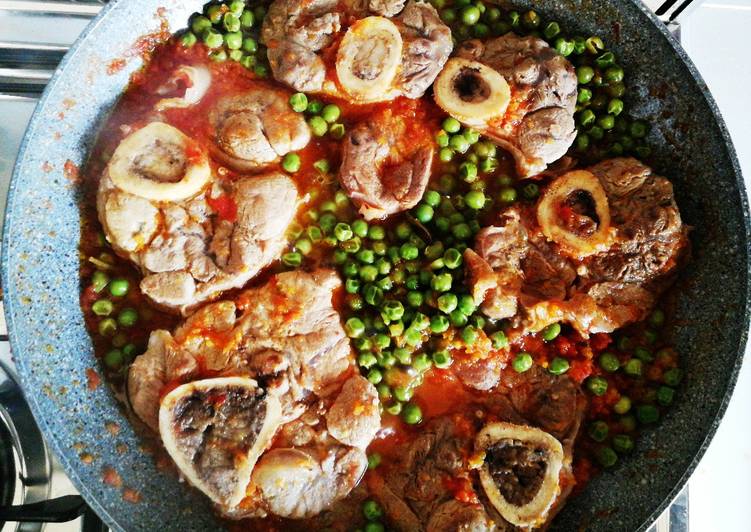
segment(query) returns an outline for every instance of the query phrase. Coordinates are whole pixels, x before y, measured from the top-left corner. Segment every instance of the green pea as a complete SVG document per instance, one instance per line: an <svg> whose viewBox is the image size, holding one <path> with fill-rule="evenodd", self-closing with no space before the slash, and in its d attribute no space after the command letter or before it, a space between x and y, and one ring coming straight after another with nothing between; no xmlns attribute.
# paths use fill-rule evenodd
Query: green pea
<svg viewBox="0 0 751 532"><path fill-rule="evenodd" d="M294 244L295 250L303 255L309 255L312 251L312 242L307 238L303 237L298 239Z"/></svg>
<svg viewBox="0 0 751 532"><path fill-rule="evenodd" d="M209 59L215 62L223 62L227 60L228 56L227 52L223 49L219 50L214 50L210 51L208 55Z"/></svg>
<svg viewBox="0 0 751 532"><path fill-rule="evenodd" d="M543 34L545 38L549 40L555 38L559 34L561 30L559 24L553 21L548 23L543 30Z"/></svg>
<svg viewBox="0 0 751 532"><path fill-rule="evenodd" d="M106 273L99 270L96 270L92 275L92 288L94 292L99 293L106 288L109 282L109 278Z"/></svg>
<svg viewBox="0 0 751 532"><path fill-rule="evenodd" d="M328 105L324 106L321 112L321 116L326 122L330 123L334 123L338 120L341 115L341 111L339 107L333 104Z"/></svg>
<svg viewBox="0 0 751 532"><path fill-rule="evenodd" d="M323 103L317 100L310 100L306 109L307 113L315 115L319 114L323 108Z"/></svg>
<svg viewBox="0 0 751 532"><path fill-rule="evenodd" d="M591 82L594 77L595 73L593 68L589 66L585 65L579 67L576 69L578 82L581 84L587 84Z"/></svg>
<svg viewBox="0 0 751 532"><path fill-rule="evenodd" d="M588 434L593 440L598 442L602 442L606 440L609 432L609 428L607 424L603 421L596 421L589 425Z"/></svg>
<svg viewBox="0 0 751 532"><path fill-rule="evenodd" d="M586 109L580 113L578 118L581 125L585 127L590 125L594 123L596 119L596 115L591 109Z"/></svg>
<svg viewBox="0 0 751 532"><path fill-rule="evenodd" d="M684 373L678 368L672 368L663 373L663 382L667 385L673 387L677 387L680 383L682 379Z"/></svg>
<svg viewBox="0 0 751 532"><path fill-rule="evenodd" d="M601 55L595 60L596 65L601 68L606 68L612 65L615 61L615 55L611 52L606 52Z"/></svg>
<svg viewBox="0 0 751 532"><path fill-rule="evenodd" d="M598 396L602 396L606 393L608 388L608 384L607 380L603 377L599 376L592 376L587 379L586 384L587 389L594 395Z"/></svg>
<svg viewBox="0 0 751 532"><path fill-rule="evenodd" d="M383 382L376 386L378 393L379 397L382 401L386 401L391 398L391 389L387 384Z"/></svg>
<svg viewBox="0 0 751 532"><path fill-rule="evenodd" d="M443 273L445 274L440 274L433 277L430 284L432 289L437 292L448 292L451 288L453 280L452 276L448 273Z"/></svg>
<svg viewBox="0 0 751 532"><path fill-rule="evenodd" d="M117 349L113 349L105 354L104 359L105 364L108 368L113 369L118 369L123 365L124 361L124 356L121 350Z"/></svg>
<svg viewBox="0 0 751 532"><path fill-rule="evenodd" d="M297 267L301 265L302 261L302 255L297 252L289 252L282 255L282 260L283 264L289 267Z"/></svg>
<svg viewBox="0 0 751 532"><path fill-rule="evenodd" d="M447 294L443 294L437 298L437 303L439 310L447 314L448 314L455 310L458 304L458 299L456 295L449 293L445 293Z"/></svg>
<svg viewBox="0 0 751 532"><path fill-rule="evenodd" d="M521 25L521 16L517 11L513 10L509 11L507 15L512 27L517 28Z"/></svg>
<svg viewBox="0 0 751 532"><path fill-rule="evenodd" d="M414 357L412 364L413 368L418 372L422 372L426 371L432 367L432 362L430 358L424 353L420 353Z"/></svg>
<svg viewBox="0 0 751 532"><path fill-rule="evenodd" d="M465 326L468 322L468 317L458 309L453 311L449 315L449 319L452 326L457 327L461 327Z"/></svg>
<svg viewBox="0 0 751 532"><path fill-rule="evenodd" d="M464 181L469 183L474 182L477 178L478 173L477 164L470 162L465 162L460 165L459 170L460 175Z"/></svg>
<svg viewBox="0 0 751 532"><path fill-rule="evenodd" d="M480 133L473 129L464 129L463 135L470 145L474 145L478 142L480 137Z"/></svg>
<svg viewBox="0 0 751 532"><path fill-rule="evenodd" d="M536 199L540 194L540 190L539 186L535 183L528 183L523 187L522 192L523 196L527 199L532 200Z"/></svg>
<svg viewBox="0 0 751 532"><path fill-rule="evenodd" d="M111 314L114 309L114 306L112 302L106 299L102 299L97 301L92 304L91 308L93 313L98 316L107 316Z"/></svg>
<svg viewBox="0 0 751 532"><path fill-rule="evenodd" d="M600 447L596 452L596 457L601 466L608 468L613 467L617 462L617 456L615 452L612 448L608 447Z"/></svg>
<svg viewBox="0 0 751 532"><path fill-rule="evenodd" d="M529 10L522 15L522 22L525 27L529 29L534 29L540 26L541 22L541 18L537 12L533 10Z"/></svg>
<svg viewBox="0 0 751 532"><path fill-rule="evenodd" d="M554 340L559 335L561 331L561 327L559 323L554 323L549 325L543 329L541 334L543 339L548 342Z"/></svg>
<svg viewBox="0 0 751 532"><path fill-rule="evenodd" d="M311 130L311 132L314 136L321 137L325 135L328 129L327 123L322 117L318 116L313 116L308 120L308 124Z"/></svg>
<svg viewBox="0 0 751 532"><path fill-rule="evenodd" d="M440 369L445 369L451 366L453 361L451 355L446 351L437 351L432 355L434 365Z"/></svg>
<svg viewBox="0 0 751 532"><path fill-rule="evenodd" d="M180 44L184 47L189 48L193 46L197 43L197 39L196 35L192 32L189 31L180 36Z"/></svg>
<svg viewBox="0 0 751 532"><path fill-rule="evenodd" d="M138 312L132 308L125 308L120 311L117 318L118 324L124 327L130 327L136 324L139 318Z"/></svg>
<svg viewBox="0 0 751 532"><path fill-rule="evenodd" d="M651 405L640 405L636 407L636 416L638 421L643 424L649 424L656 423L659 419L659 411L655 406Z"/></svg>
<svg viewBox="0 0 751 532"><path fill-rule="evenodd" d="M472 232L468 224L464 223L459 223L451 227L451 231L455 238L462 240L466 240L472 236Z"/></svg>
<svg viewBox="0 0 751 532"><path fill-rule="evenodd" d="M509 342L504 332L502 331L497 331L489 336L492 344L493 349L498 350L507 348L509 346Z"/></svg>
<svg viewBox="0 0 751 532"><path fill-rule="evenodd" d="M231 32L226 35L238 33L241 28L241 24L239 16L233 13L228 13L223 16L222 25L227 32ZM226 37L225 35L225 43L226 41ZM242 35L239 36L242 38Z"/></svg>
<svg viewBox="0 0 751 532"><path fill-rule="evenodd" d="M408 260L412 260L416 259L419 255L419 250L417 246L409 242L402 244L399 251L401 259Z"/></svg>
<svg viewBox="0 0 751 532"><path fill-rule="evenodd" d="M406 300L407 298L407 303L410 307L415 308L419 308L423 303L423 294L420 292L415 290L411 290L407 293Z"/></svg>
<svg viewBox="0 0 751 532"><path fill-rule="evenodd" d="M244 10L240 16L241 27L244 29L248 29L252 27L255 21L255 17L252 11Z"/></svg>
<svg viewBox="0 0 751 532"><path fill-rule="evenodd" d="M360 277L363 281L370 282L374 282L378 276L378 270L375 266L369 265L364 265L360 270Z"/></svg>
<svg viewBox="0 0 751 532"><path fill-rule="evenodd" d="M365 519L369 521L375 521L379 519L383 516L383 511L380 506L375 500L369 499L364 502L362 508Z"/></svg>
<svg viewBox="0 0 751 532"><path fill-rule="evenodd" d="M480 210L485 206L486 200L485 194L481 191L476 190L472 190L465 195L465 204L470 208L476 210Z"/></svg>
<svg viewBox="0 0 751 532"><path fill-rule="evenodd" d="M236 62L240 62L245 55L243 51L238 49L234 49L230 51L228 55L229 59Z"/></svg>
<svg viewBox="0 0 751 532"><path fill-rule="evenodd" d="M442 124L442 127L444 131L451 134L456 133L461 129L461 125L459 121L452 117L445 118Z"/></svg>
<svg viewBox="0 0 751 532"><path fill-rule="evenodd" d="M615 125L615 117L610 114L602 116L597 120L597 124L601 127L606 131L612 130Z"/></svg>
<svg viewBox="0 0 751 532"><path fill-rule="evenodd" d="M586 104L591 100L593 95L592 90L585 87L579 89L577 97L577 102L580 104Z"/></svg>
<svg viewBox="0 0 751 532"><path fill-rule="evenodd" d="M617 116L621 114L624 108L624 102L618 98L614 98L609 102L608 106L607 111L610 115Z"/></svg>
<svg viewBox="0 0 751 532"><path fill-rule="evenodd" d="M572 54L575 50L575 43L566 39L562 37L558 37L555 41L554 46L557 52L561 55L566 57Z"/></svg>
<svg viewBox="0 0 751 532"><path fill-rule="evenodd" d="M629 436L625 434L618 434L613 437L612 444L615 451L621 454L626 454L632 451L635 445L633 439Z"/></svg>
<svg viewBox="0 0 751 532"><path fill-rule="evenodd" d="M383 375L381 371L377 368L371 368L368 373L366 378L370 382L375 385L379 384L383 379Z"/></svg>
<svg viewBox="0 0 751 532"><path fill-rule="evenodd" d="M363 292L363 297L366 302L371 305L375 306L379 305L383 298L383 292L381 288L372 284L369 284L364 287Z"/></svg>
<svg viewBox="0 0 751 532"><path fill-rule="evenodd" d="M616 355L610 352L606 352L599 356L599 364L602 369L607 372L612 373L616 371L620 368L620 361Z"/></svg>
<svg viewBox="0 0 751 532"><path fill-rule="evenodd" d="M295 153L289 153L284 156L282 162L282 166L284 170L290 173L294 173L300 170L301 166L301 159L299 155Z"/></svg>
<svg viewBox="0 0 751 532"><path fill-rule="evenodd" d="M354 294L358 293L361 287L361 283L358 279L348 278L345 282L345 290L347 293Z"/></svg>
<svg viewBox="0 0 751 532"><path fill-rule="evenodd" d="M424 203L420 203L415 209L414 213L416 218L422 223L427 223L431 221L434 215L434 210L431 206Z"/></svg>
<svg viewBox="0 0 751 532"><path fill-rule="evenodd" d="M404 308L401 302L397 301L388 301L384 303L383 312L389 319L395 321L401 319L404 314Z"/></svg>
<svg viewBox="0 0 751 532"><path fill-rule="evenodd" d="M604 79L610 83L617 83L623 81L624 76L624 72L622 68L618 66L611 66L606 69L604 73Z"/></svg>
<svg viewBox="0 0 751 532"><path fill-rule="evenodd" d="M492 29L493 33L498 36L502 36L511 31L512 28L510 24L502 20L493 24Z"/></svg>
<svg viewBox="0 0 751 532"><path fill-rule="evenodd" d="M461 253L457 249L453 248L449 248L444 252L443 257L443 261L446 268L451 269L455 269L461 266L463 261Z"/></svg>
<svg viewBox="0 0 751 532"><path fill-rule="evenodd" d="M640 377L642 373L643 368L642 361L637 358L633 358L627 362L625 366L623 366L623 371L625 371L627 375L634 377Z"/></svg>
<svg viewBox="0 0 751 532"><path fill-rule="evenodd" d="M590 137L596 140L601 140L604 136L604 131L601 127L597 126L592 126L594 127L591 127L588 133Z"/></svg>
<svg viewBox="0 0 751 532"><path fill-rule="evenodd" d="M459 153L466 153L470 146L469 142L465 136L460 134L456 134L451 136L449 145L451 149Z"/></svg>
<svg viewBox="0 0 751 532"><path fill-rule="evenodd" d="M206 17L199 15L193 18L191 24L191 28L192 32L196 35L201 35L212 27L212 22Z"/></svg>
<svg viewBox="0 0 751 532"><path fill-rule="evenodd" d="M372 353L366 352L359 355L358 360L358 364L362 367L368 369L375 365L377 361L376 357Z"/></svg>
<svg viewBox="0 0 751 532"><path fill-rule="evenodd" d="M660 386L657 391L657 400L660 405L667 406L671 404L674 398L675 393L674 389L667 386Z"/></svg>
<svg viewBox="0 0 751 532"><path fill-rule="evenodd" d="M665 321L665 313L659 309L655 309L650 315L648 319L650 325L656 328L659 328L663 326Z"/></svg>
<svg viewBox="0 0 751 532"><path fill-rule="evenodd" d="M289 101L290 107L296 112L301 113L305 111L307 107L308 103L307 96L303 93L298 92L290 96Z"/></svg>
<svg viewBox="0 0 751 532"><path fill-rule="evenodd" d="M441 334L446 331L447 331L450 325L449 319L444 316L440 315L436 315L431 318L430 325L430 329L432 333L437 334Z"/></svg>
<svg viewBox="0 0 751 532"><path fill-rule="evenodd" d="M256 57L252 55L246 55L240 59L240 64L247 69L250 70L254 68L256 64Z"/></svg>
<svg viewBox="0 0 751 532"><path fill-rule="evenodd" d="M463 340L465 344L470 346L474 344L477 340L479 338L479 334L476 328L472 325L468 325L462 329L461 334Z"/></svg>
<svg viewBox="0 0 751 532"><path fill-rule="evenodd" d="M365 330L365 326L363 322L359 318L353 317L346 321L344 327L345 331L350 338L359 338L364 334Z"/></svg>
<svg viewBox="0 0 751 532"><path fill-rule="evenodd" d="M554 357L550 363L548 369L549 372L555 375L561 375L567 372L570 366L568 361L564 358L558 357Z"/></svg>
<svg viewBox="0 0 751 532"><path fill-rule="evenodd" d="M422 420L422 412L419 406L413 403L407 403L403 408L402 413L402 417L405 423L412 425L419 424Z"/></svg>
<svg viewBox="0 0 751 532"><path fill-rule="evenodd" d="M329 127L329 135L336 140L341 139L344 137L346 131L344 125L340 123L335 123Z"/></svg>
<svg viewBox="0 0 751 532"><path fill-rule="evenodd" d="M617 402L613 406L613 411L618 414L622 415L627 413L631 408L631 401L629 397L625 396L621 396Z"/></svg>
<svg viewBox="0 0 751 532"><path fill-rule="evenodd" d="M437 133L435 137L437 145L441 148L446 148L449 144L449 137L447 133L442 130L438 133Z"/></svg>
<svg viewBox="0 0 751 532"><path fill-rule="evenodd" d="M512 363L513 369L518 373L522 373L527 371L533 367L534 363L533 359L530 353L526 352L521 352L517 354Z"/></svg>
<svg viewBox="0 0 751 532"><path fill-rule="evenodd" d="M461 14L461 18L464 23L470 26L476 24L479 20L481 15L480 11L477 7L473 6L467 6L462 9Z"/></svg>
<svg viewBox="0 0 751 532"><path fill-rule="evenodd" d="M223 45L224 39L221 33L214 29L210 28L204 32L203 37L203 41L206 46L211 49L216 49Z"/></svg>
<svg viewBox="0 0 751 532"><path fill-rule="evenodd" d="M99 334L103 336L110 337L114 335L117 330L117 323L114 319L110 318L106 318L99 322L98 326L98 330Z"/></svg>
<svg viewBox="0 0 751 532"><path fill-rule="evenodd" d="M503 203L512 203L516 201L517 197L517 192L514 188L510 187L504 187L500 190L499 197L499 201Z"/></svg>
<svg viewBox="0 0 751 532"><path fill-rule="evenodd" d="M122 297L128 294L129 288L129 284L128 280L121 278L115 278L110 282L109 287L110 294L115 297Z"/></svg>
<svg viewBox="0 0 751 532"><path fill-rule="evenodd" d="M377 453L372 453L367 456L368 464L368 469L371 470L376 469L380 464L382 460L381 454Z"/></svg>
<svg viewBox="0 0 751 532"><path fill-rule="evenodd" d="M334 230L334 234L337 239L341 242L351 239L353 236L353 232L349 224L341 222L335 225Z"/></svg>
<svg viewBox="0 0 751 532"><path fill-rule="evenodd" d="M576 149L581 152L586 151L590 144L590 140L588 135L580 132L576 138Z"/></svg>

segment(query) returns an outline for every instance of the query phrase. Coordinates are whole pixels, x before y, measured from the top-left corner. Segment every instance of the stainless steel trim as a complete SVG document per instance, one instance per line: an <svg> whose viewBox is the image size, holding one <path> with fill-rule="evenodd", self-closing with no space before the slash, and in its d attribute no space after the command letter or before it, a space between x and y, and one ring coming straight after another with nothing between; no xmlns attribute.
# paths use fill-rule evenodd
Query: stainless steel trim
<svg viewBox="0 0 751 532"><path fill-rule="evenodd" d="M93 17L101 10L102 5L98 3L78 3L59 1L41 1L19 0L0 0L0 10L19 12L45 14L50 14L64 16Z"/></svg>

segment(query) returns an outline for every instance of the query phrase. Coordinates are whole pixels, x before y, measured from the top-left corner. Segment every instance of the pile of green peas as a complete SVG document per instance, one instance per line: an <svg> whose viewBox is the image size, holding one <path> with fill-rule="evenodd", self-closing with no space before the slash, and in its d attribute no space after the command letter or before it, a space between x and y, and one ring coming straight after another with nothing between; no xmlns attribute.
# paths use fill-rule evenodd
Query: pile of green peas
<svg viewBox="0 0 751 532"><path fill-rule="evenodd" d="M289 97L289 104L292 110L298 113L304 113L308 116L307 122L314 137L322 137L328 134L333 140L339 140L343 138L346 132L344 125L340 122L341 114L341 109L335 104L326 104L316 99L309 99L306 94L297 92Z"/></svg>
<svg viewBox="0 0 751 532"><path fill-rule="evenodd" d="M518 373L523 373L531 369L534 365L534 361L532 356L529 352L521 351L512 359L512 368ZM558 375L565 374L569 368L569 364L568 360L562 357L554 357L548 365L547 369L551 374ZM560 335L562 328L560 323L553 323L544 328L538 335L546 342L551 342Z"/></svg>
<svg viewBox="0 0 751 532"><path fill-rule="evenodd" d="M463 254L480 228L478 214L486 203L473 189L462 195L444 195L433 189L426 191L421 202L398 223L390 227L369 224L359 217L349 221L328 221L321 229L339 241L333 260L345 280L346 304L349 310L344 327L356 350L358 364L365 377L376 386L385 412L400 416L408 425L422 422L422 410L411 398L427 371L434 367L445 369L453 363L452 352L442 344L444 334L453 328L456 340L469 347L486 337L495 349L507 348L508 341L503 331L480 315L464 284Z"/></svg>
<svg viewBox="0 0 751 532"><path fill-rule="evenodd" d="M115 259L108 253L104 252L97 257L90 257L89 261L98 268L91 275L90 288L98 297L92 303L90 309L97 321L97 333L110 343L111 349L106 352L103 359L105 365L109 370L118 371L125 367L138 353L138 347L130 341L127 331L136 325L140 318L138 311L131 307L126 306L125 299L130 290L130 282L125 277L110 277L109 272Z"/></svg>
<svg viewBox="0 0 751 532"><path fill-rule="evenodd" d="M228 3L208 2L204 7L202 13L195 13L191 16L188 29L179 38L180 45L191 47L200 41L209 49L208 58L218 62L230 60L238 62L261 78L267 77L269 72L265 50L258 42L259 29L266 13L266 7L259 4L252 8L243 0L234 0Z"/></svg>
<svg viewBox="0 0 751 532"><path fill-rule="evenodd" d="M682 380L682 372L675 364L675 353L669 348L662 348L655 351L650 347L659 341L659 330L664 326L665 314L661 309L655 309L645 323L635 328L642 331L640 339L625 335L620 336L613 350L606 351L599 355L597 362L601 374L590 376L585 382L585 389L594 396L603 396L619 378L628 380L636 394L633 398L621 392L619 399L612 407L612 413L609 420L599 419L590 423L586 433L598 445L594 456L602 467L612 467L618 462L618 456L630 453L635 446L634 433L638 426L652 425L660 420L661 410L669 406L675 398L676 388ZM645 378L650 373L652 365L666 365L670 368L659 373L659 383Z"/></svg>
<svg viewBox="0 0 751 532"><path fill-rule="evenodd" d="M478 0L429 0L438 11L443 21L451 27L454 39L459 42L472 38L498 37L510 32L520 35L530 35L543 39L560 54L570 60L575 65L578 82L578 98L576 110L578 133L573 150L580 156L592 162L604 157L631 154L641 158L650 156L650 147L644 142L649 130L648 124L641 120L631 120L627 118L627 105L624 99L626 93L625 74L612 51L607 50L601 38L596 36L567 35L557 21L545 21L542 16L534 10L524 11L509 10Z"/></svg>

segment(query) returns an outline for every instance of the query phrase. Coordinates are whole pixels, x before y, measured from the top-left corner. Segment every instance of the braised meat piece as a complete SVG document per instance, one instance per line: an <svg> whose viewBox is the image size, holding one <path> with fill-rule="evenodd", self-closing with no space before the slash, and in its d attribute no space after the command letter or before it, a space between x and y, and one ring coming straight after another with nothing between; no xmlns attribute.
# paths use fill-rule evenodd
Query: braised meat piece
<svg viewBox="0 0 751 532"><path fill-rule="evenodd" d="M436 82L436 101L447 112L467 125L480 129L484 134L513 155L519 176L526 177L540 173L551 163L562 157L574 141L576 134L573 116L577 97L577 79L573 65L541 39L533 36L522 37L509 33L503 36L484 41L472 40L463 43Z"/></svg>
<svg viewBox="0 0 751 532"><path fill-rule="evenodd" d="M245 290L233 301L221 301L201 308L171 334L166 331L153 331L148 350L134 361L130 371L128 385L130 401L137 415L154 429L158 402L153 401L167 382L194 380L201 369L223 375L248 375L264 383L269 390L281 398L284 419L292 419L299 414L300 402L311 394L324 393L329 385L337 381L351 364L350 347L338 314L332 305L332 291L341 285L338 278L332 270L318 270L311 273L299 271L280 274L261 287Z"/></svg>
<svg viewBox="0 0 751 532"><path fill-rule="evenodd" d="M141 291L161 308L185 314L228 289L240 287L276 258L286 243L285 232L293 217L297 206L297 189L290 177L280 174L242 178L232 182L215 181L211 176L206 155L199 151L185 135L168 124L152 123L125 138L117 148L100 182L97 194L97 211L107 239L118 254L132 261L144 274Z"/></svg>
<svg viewBox="0 0 751 532"><path fill-rule="evenodd" d="M527 233L520 221L520 216L518 210L508 210L502 215L499 225L484 228L476 236L475 249L468 248L463 255L469 276L473 299L488 317L499 319L511 317L517 313L517 300L522 287L523 275L520 262L528 250Z"/></svg>
<svg viewBox="0 0 751 532"><path fill-rule="evenodd" d="M390 111L384 111L355 126L346 136L342 150L342 162L339 173L340 183L366 220L379 219L409 209L417 204L425 191L430 175L434 147L418 138L410 137L405 118Z"/></svg>
<svg viewBox="0 0 751 532"><path fill-rule="evenodd" d="M670 182L636 160L628 158L606 160L588 169L569 172L555 179L545 190L537 206L539 226L521 224L518 209L511 208L502 213L497 224L483 229L477 235L474 248L465 251L465 262L472 294L484 313L494 319L513 318L516 325L533 332L557 321L569 322L583 335L601 332L611 332L627 324L644 319L654 305L659 294L667 288L689 251L688 230L681 220ZM597 204L580 190L555 190L560 181L572 179L573 173L582 186L591 181L599 191ZM569 191L570 195L550 202L546 196ZM587 235L599 238L596 242L587 241ZM574 243L583 256L576 256ZM551 229L547 224L559 224Z"/></svg>
<svg viewBox="0 0 751 532"><path fill-rule="evenodd" d="M399 84L402 94L409 98L418 98L422 96L434 81L446 62L453 48L450 29L442 22L434 7L429 4L412 0L406 6L396 20L400 22L400 29L403 41L402 62Z"/></svg>
<svg viewBox="0 0 751 532"><path fill-rule="evenodd" d="M268 47L268 58L275 79L299 91L325 93L359 103L391 100L401 95L418 99L428 89L451 53L453 45L449 28L440 20L435 8L425 3L410 1L405 8L403 0L359 0L342 3L320 0L305 3L298 0L275 0L270 6L262 28L262 36ZM333 56L329 51L337 51L333 64L326 63L323 59Z"/></svg>
<svg viewBox="0 0 751 532"><path fill-rule="evenodd" d="M221 511L231 518L260 517L270 514L294 519L311 517L347 495L358 482L368 464L365 450L380 427L379 399L374 385L358 374L352 376L353 362L348 341L332 302L332 292L341 285L337 275L331 270L297 271L276 275L263 286L244 291L233 301L222 301L203 307L171 334L166 331L153 331L147 351L133 362L128 378L129 399L135 412L149 427L159 430L170 454L186 477L215 501ZM263 422L274 428L265 444L233 467L223 454L212 451L216 439L218 447L234 454L241 434L252 436ZM244 405L241 417L236 415L235 397L219 386L232 378L246 383L247 394L237 394L237 407ZM233 479L231 496L217 492L212 476ZM184 383L161 400L166 385ZM252 398L261 396L270 406L264 410ZM220 378L196 381L207 373ZM169 425L165 425L165 411L169 411ZM195 441L190 434L206 434ZM275 444L267 452L272 436ZM209 472L209 463L217 467Z"/></svg>
<svg viewBox="0 0 751 532"><path fill-rule="evenodd" d="M288 102L290 94L286 91L261 86L242 93L221 98L211 111L209 118L215 133L215 147L213 155L229 166L239 171L254 171L277 160L282 156L290 152L300 150L307 145L311 137L310 131L303 117L291 109Z"/></svg>
<svg viewBox="0 0 751 532"><path fill-rule="evenodd" d="M334 0L275 0L270 4L264 20L261 35L268 48L268 58L274 78L298 91L309 92L322 91L327 68L317 53L331 44L341 28L342 16L338 11L338 2Z"/></svg>
<svg viewBox="0 0 751 532"><path fill-rule="evenodd" d="M434 419L424 426L417 437L399 454L388 468L370 478L368 484L373 495L383 507L391 526L398 530L411 531L476 530L480 531L513 530L519 523L510 520L524 514L523 507L528 506L527 511L536 511L539 526L549 521L568 495L572 483L571 460L573 444L586 406L586 400L573 382L566 376L553 376L542 370L532 370L513 376L490 394L486 394L476 408L494 419L501 419L505 428L499 432L489 425L478 435L480 418L474 421L465 417L447 416ZM485 496L484 482L477 477L468 461L479 444L491 479L498 481L511 512L500 512L497 507L497 497ZM479 497L480 504L467 504L456 500L450 486L458 480L467 482Z"/></svg>

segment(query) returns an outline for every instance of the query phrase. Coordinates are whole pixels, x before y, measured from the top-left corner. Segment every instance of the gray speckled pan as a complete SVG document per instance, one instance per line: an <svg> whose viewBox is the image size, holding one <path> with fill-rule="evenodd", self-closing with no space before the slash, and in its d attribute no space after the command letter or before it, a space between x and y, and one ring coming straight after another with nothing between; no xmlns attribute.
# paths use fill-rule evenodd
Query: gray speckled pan
<svg viewBox="0 0 751 532"><path fill-rule="evenodd" d="M25 390L35 416L76 487L114 530L205 530L217 527L206 499L155 468L152 458L139 448L139 441L107 387L96 382L97 365L79 306L78 247L80 227L76 170L85 160L98 125L126 86L129 74L140 66L140 59L129 50L142 34L159 29L159 7L173 30L181 27L202 2L174 0L121 0L110 3L71 49L45 92L26 134L10 189L3 242L2 279L10 338ZM645 530L683 485L707 446L727 405L741 362L748 330L749 216L742 178L728 134L703 81L677 44L638 0L550 0L534 2L535 8L560 21L564 27L586 34L600 34L626 67L635 113L654 124L650 139L656 148L652 165L673 180L684 219L693 226L694 257L679 285L673 334L687 371L678 402L658 427L644 435L634 456L592 482L584 495L570 501L555 523L555 530ZM112 468L122 477L122 486L114 487L102 481L106 468ZM107 73L111 60L123 57L129 60L121 71Z"/></svg>

